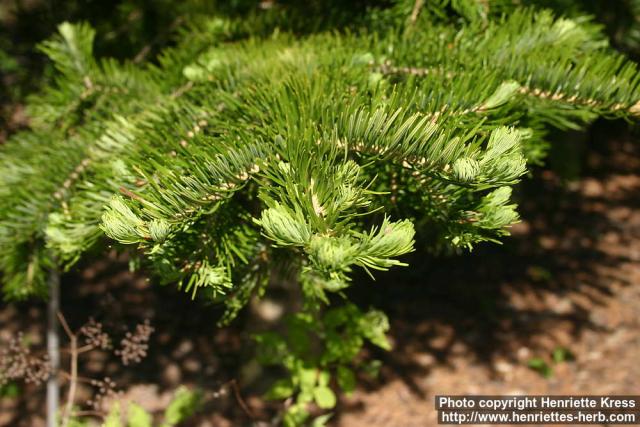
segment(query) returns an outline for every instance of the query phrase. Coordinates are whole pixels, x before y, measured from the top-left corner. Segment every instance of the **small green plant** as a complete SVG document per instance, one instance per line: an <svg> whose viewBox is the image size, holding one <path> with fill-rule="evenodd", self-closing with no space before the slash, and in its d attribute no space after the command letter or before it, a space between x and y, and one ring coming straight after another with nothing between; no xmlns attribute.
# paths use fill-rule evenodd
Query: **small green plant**
<svg viewBox="0 0 640 427"><path fill-rule="evenodd" d="M547 378L551 378L554 372L552 366L544 359L539 357L535 357L530 359L527 364L529 368L539 373L542 377Z"/></svg>
<svg viewBox="0 0 640 427"><path fill-rule="evenodd" d="M176 392L172 400L164 412L162 419L159 423L154 423L152 415L146 411L140 406L134 403L129 403L124 409L121 404L117 402L113 404L111 409L106 417L102 427L174 427L187 420L197 412L201 401L201 394L196 391L192 391L184 387L180 387Z"/></svg>
<svg viewBox="0 0 640 427"><path fill-rule="evenodd" d="M265 397L272 399L292 399L293 404L288 407L283 420L286 426L302 425L310 416L308 405L314 403L319 409L332 409L336 404L337 398L332 388L332 383L336 384L342 391L348 394L354 391L356 384L356 377L354 363L366 342L387 350L392 347L385 335L389 327L388 321L384 313L376 310L361 312L353 303L344 306L327 310L319 319L309 313L299 313L287 320L287 337L270 332L256 336L260 361L267 365L280 365L287 369L288 377L275 382ZM314 421L318 424L324 418Z"/></svg>
<svg viewBox="0 0 640 427"><path fill-rule="evenodd" d="M8 382L0 385L0 398L15 398L19 396L21 392L20 387L14 382Z"/></svg>
<svg viewBox="0 0 640 427"><path fill-rule="evenodd" d="M552 358L555 364L559 364L560 363L574 361L576 356L566 347L558 346L553 350L552 354Z"/></svg>
<svg viewBox="0 0 640 427"><path fill-rule="evenodd" d="M554 374L554 370L553 366L563 363L575 360L574 354L568 349L558 345L551 354L551 362L548 362L545 358L539 357L532 358L527 362L528 367L537 372L542 376L546 378L551 378Z"/></svg>

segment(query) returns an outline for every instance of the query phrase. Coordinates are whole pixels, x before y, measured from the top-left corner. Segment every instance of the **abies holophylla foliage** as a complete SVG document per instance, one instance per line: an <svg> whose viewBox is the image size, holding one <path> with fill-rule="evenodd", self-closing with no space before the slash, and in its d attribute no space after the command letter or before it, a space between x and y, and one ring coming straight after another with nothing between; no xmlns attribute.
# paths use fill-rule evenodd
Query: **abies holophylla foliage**
<svg viewBox="0 0 640 427"><path fill-rule="evenodd" d="M228 306L223 321L230 321L252 296L261 296L272 277L286 271L299 281L305 298L304 311L294 318L295 341L262 337L261 346L282 355L293 377L281 385L278 396L297 395L288 423L298 423L306 417L305 405L313 399L320 407L331 407L330 377L349 388L353 378L349 365L366 340L387 347L383 334L389 325L381 312L364 313L349 304L326 310L327 303L339 301L355 268L371 273L404 264L400 257L414 249L440 251L466 250L483 241L498 241L518 218L511 190L527 171L527 166L543 162L548 143L544 137L550 128L577 129L600 117L635 119L640 112L637 66L608 47L599 27L586 18L565 19L545 10L509 6L509 1L490 11L469 0L452 2L393 2L385 7L364 8L332 27L319 17L276 2L247 14L203 13L190 18L172 46L150 63L119 62L92 56L93 30L85 24L61 24L59 34L41 45L58 69L55 80L30 101L31 129L17 134L0 149L0 267L7 298L23 298L35 293L46 294L46 269L69 267L86 254L114 244L132 248L153 277ZM312 335L324 343L323 356L314 355L304 343ZM335 342L350 343L338 352Z"/></svg>

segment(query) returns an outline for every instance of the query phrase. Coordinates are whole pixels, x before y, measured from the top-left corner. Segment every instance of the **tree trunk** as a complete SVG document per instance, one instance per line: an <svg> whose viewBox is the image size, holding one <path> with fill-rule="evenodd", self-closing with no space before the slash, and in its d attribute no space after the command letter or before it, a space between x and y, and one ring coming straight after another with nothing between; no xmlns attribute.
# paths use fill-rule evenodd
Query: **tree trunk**
<svg viewBox="0 0 640 427"><path fill-rule="evenodd" d="M58 268L54 267L50 269L48 281L49 289L48 314L47 339L47 350L51 366L51 373L47 382L46 411L47 427L57 427L57 419L59 404L59 388L58 375L60 360L59 337L59 332L57 314L60 308L60 276Z"/></svg>

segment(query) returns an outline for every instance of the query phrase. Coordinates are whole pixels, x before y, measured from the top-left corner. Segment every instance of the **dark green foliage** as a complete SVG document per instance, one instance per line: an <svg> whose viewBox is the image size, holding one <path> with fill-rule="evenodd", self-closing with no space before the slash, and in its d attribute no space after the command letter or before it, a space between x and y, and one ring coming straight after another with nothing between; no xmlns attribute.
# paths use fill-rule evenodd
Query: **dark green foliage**
<svg viewBox="0 0 640 427"><path fill-rule="evenodd" d="M95 40L95 52L101 56L106 55L121 59L130 57L136 62L151 60L166 46L171 43L180 25L197 15L213 10L211 2L204 0L193 0L177 2L166 0L115 0L111 1L91 0L12 0L0 2L0 128L6 132L14 131L21 123L15 123L12 113L23 103L25 96L46 86L53 72L45 55L34 49L34 45L51 36L63 21L88 21L100 36ZM0 135L0 144L5 136Z"/></svg>
<svg viewBox="0 0 640 427"><path fill-rule="evenodd" d="M592 15L605 26L606 32L616 47L629 53L636 58L640 51L640 0L620 0L616 1L600 0L528 0L526 3L553 9L558 13L567 16Z"/></svg>

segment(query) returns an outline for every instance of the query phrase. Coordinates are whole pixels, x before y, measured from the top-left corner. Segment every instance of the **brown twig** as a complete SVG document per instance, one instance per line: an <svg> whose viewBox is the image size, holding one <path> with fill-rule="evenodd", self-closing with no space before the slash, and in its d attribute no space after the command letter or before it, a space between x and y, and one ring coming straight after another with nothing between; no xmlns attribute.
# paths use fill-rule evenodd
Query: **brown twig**
<svg viewBox="0 0 640 427"><path fill-rule="evenodd" d="M245 413L254 421L255 417L243 399L240 393L240 392L236 379L232 379L228 384L230 384L232 389L233 389L234 395L236 399Z"/></svg>
<svg viewBox="0 0 640 427"><path fill-rule="evenodd" d="M154 38L151 42L144 46L142 48L135 56L132 62L137 64L143 61L151 51L154 45L161 43L163 39L166 39L167 35L172 33L175 29L175 28L183 23L184 19L181 15L174 20L165 31L160 32L158 36Z"/></svg>
<svg viewBox="0 0 640 427"><path fill-rule="evenodd" d="M290 397L284 401L283 408L283 410L277 412L277 414L272 418L270 423L268 424L272 427L277 427L282 425L282 420L283 422L284 415L288 409L289 408L291 407L293 403L293 399Z"/></svg>
<svg viewBox="0 0 640 427"><path fill-rule="evenodd" d="M424 2L424 0L415 0L414 6L412 12L410 16L410 22L412 25L415 24L419 14Z"/></svg>
<svg viewBox="0 0 640 427"><path fill-rule="evenodd" d="M94 350L96 348L94 345L90 344L86 344L86 345L77 348L76 351L79 355L80 354Z"/></svg>
<svg viewBox="0 0 640 427"><path fill-rule="evenodd" d="M58 311L57 315L70 341L70 355L71 359L70 364L69 383L69 389L65 409L61 426L66 427L68 426L70 419L78 383L78 357L77 336L71 330L67 322L62 313Z"/></svg>
<svg viewBox="0 0 640 427"><path fill-rule="evenodd" d="M397 203L398 185L398 176L397 171L393 170L391 177L391 184L390 188L391 192L391 203L395 205Z"/></svg>
<svg viewBox="0 0 640 427"><path fill-rule="evenodd" d="M83 346L76 349L77 353L80 354L91 351L95 349L95 346L91 344L88 344ZM71 353L72 349L70 348L64 348L60 350L66 353Z"/></svg>
<svg viewBox="0 0 640 427"><path fill-rule="evenodd" d="M63 328L69 339L70 339L75 336L71 330L65 318L62 313L58 310L57 315L57 316Z"/></svg>
<svg viewBox="0 0 640 427"><path fill-rule="evenodd" d="M174 99L179 97L183 95L186 92L190 90L193 86L193 82L189 80L189 82L181 86L171 93L170 97Z"/></svg>
<svg viewBox="0 0 640 427"><path fill-rule="evenodd" d="M144 199L126 188L121 186L119 189L120 193L130 198L141 202L145 200Z"/></svg>

